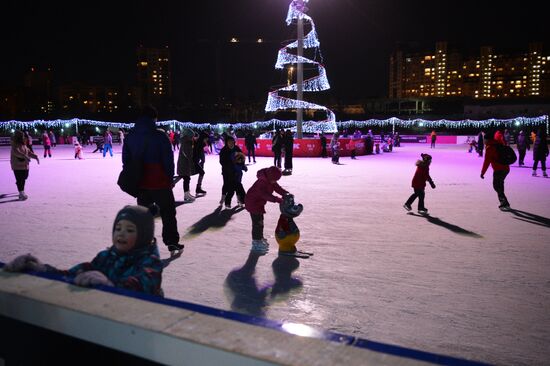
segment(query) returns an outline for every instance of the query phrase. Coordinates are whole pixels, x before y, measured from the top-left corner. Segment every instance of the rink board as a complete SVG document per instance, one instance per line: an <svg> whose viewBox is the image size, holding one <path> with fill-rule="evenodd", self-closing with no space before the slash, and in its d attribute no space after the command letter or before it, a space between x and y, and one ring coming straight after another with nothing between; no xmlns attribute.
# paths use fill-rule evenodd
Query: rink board
<svg viewBox="0 0 550 366"><path fill-rule="evenodd" d="M451 365L483 365L479 363L375 342L350 336L322 331L298 324L286 324L195 304L139 294L121 289L106 287L87 289L71 285L61 277L41 274L12 274L1 271L0 276L0 315L3 325L21 322L49 331L157 363L173 365L279 365L412 365L440 364ZM25 342L30 345L34 342L32 334L28 334ZM0 358L6 353L5 349L0 352ZM60 349L57 355L63 355L64 350ZM4 335L11 332L5 327Z"/></svg>

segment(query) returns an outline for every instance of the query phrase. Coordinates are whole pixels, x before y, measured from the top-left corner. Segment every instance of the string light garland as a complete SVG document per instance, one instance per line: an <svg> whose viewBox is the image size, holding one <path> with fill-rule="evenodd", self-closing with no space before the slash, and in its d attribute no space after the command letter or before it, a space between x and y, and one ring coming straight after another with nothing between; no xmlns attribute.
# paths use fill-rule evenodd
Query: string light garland
<svg viewBox="0 0 550 366"><path fill-rule="evenodd" d="M298 88L297 82L285 87L279 88L269 93L265 109L266 112L275 112L279 110L299 109L322 110L328 115L325 121L318 122L316 126L314 121L304 122L303 129L306 133L313 129L328 132L336 132L337 128L335 123L336 119L335 114L331 110L324 106L313 103L285 97L278 94L281 92L296 92ZM316 66L318 71L318 75L303 81L303 92L313 92L322 91L330 89L330 85L327 78L325 68L321 63L309 58L297 55L288 51L298 49L298 39L285 46L279 50L275 69L284 69L286 65L303 64L312 64ZM286 20L288 26L295 20L301 19L310 23L311 29L303 39L303 49L318 49L320 45L313 19L307 15L305 5L310 0L293 0L289 7Z"/></svg>
<svg viewBox="0 0 550 366"><path fill-rule="evenodd" d="M353 120L340 122L322 121L305 121L303 125L304 132L311 133L334 130L355 129L374 127L382 128L392 126L404 128L420 128L435 129L446 128L450 129L503 127L508 128L527 126L538 126L546 124L547 128L549 119L547 115L535 117L518 117L509 119L465 120L449 120L445 119L435 120L416 119L404 120L394 117L382 120L372 119L359 121ZM266 121L258 121L250 123L196 123L171 120L157 122L157 126L179 129L188 128L195 130L211 130L222 131L229 128L236 130L272 130L279 128L292 129L296 127L296 120L286 120L273 119ZM24 130L34 129L67 128L85 125L100 127L108 127L130 129L134 127L134 123L109 122L75 118L68 120L58 120L12 121L0 122L0 129L9 130L19 129ZM289 106L295 102L291 99L286 98ZM313 108L308 104L309 108Z"/></svg>

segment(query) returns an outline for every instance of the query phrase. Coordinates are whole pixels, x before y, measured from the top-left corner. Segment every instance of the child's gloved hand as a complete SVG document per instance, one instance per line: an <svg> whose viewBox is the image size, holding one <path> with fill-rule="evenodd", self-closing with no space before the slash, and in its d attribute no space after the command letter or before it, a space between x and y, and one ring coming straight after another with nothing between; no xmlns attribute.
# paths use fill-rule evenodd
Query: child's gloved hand
<svg viewBox="0 0 550 366"><path fill-rule="evenodd" d="M432 181L430 182L429 182L432 189L435 189L436 187L435 183Z"/></svg>
<svg viewBox="0 0 550 366"><path fill-rule="evenodd" d="M39 272L42 272L46 270L46 266L42 263L35 257L30 254L24 254L26 255L21 255L17 257L13 260L4 266L4 270L10 272L20 272L28 270Z"/></svg>
<svg viewBox="0 0 550 366"><path fill-rule="evenodd" d="M79 286L83 286L85 287L97 285L115 286L102 272L98 271L87 271L79 274L74 278L74 283Z"/></svg>

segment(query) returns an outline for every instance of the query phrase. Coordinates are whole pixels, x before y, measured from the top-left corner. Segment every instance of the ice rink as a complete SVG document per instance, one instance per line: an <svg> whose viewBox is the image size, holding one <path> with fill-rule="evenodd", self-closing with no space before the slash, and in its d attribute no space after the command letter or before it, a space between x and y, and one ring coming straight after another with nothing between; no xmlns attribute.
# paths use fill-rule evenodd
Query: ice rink
<svg viewBox="0 0 550 366"><path fill-rule="evenodd" d="M278 205L268 202L264 233L271 243L271 251L263 257L250 256L251 221L247 211L218 210L222 181L218 155L208 155L203 188L209 193L190 204L180 204L177 209L178 226L186 250L179 258L167 262L162 282L166 297L263 316L274 320L299 323L391 344L501 365L548 365L550 356L550 179L531 176L531 169L513 166L506 182L506 193L514 211L501 213L492 184L492 169L480 180L482 160L464 146L439 146L432 150L427 145L409 144L380 155L341 159L342 165L334 166L328 158L294 158L294 175L282 177L280 184L295 195L296 201L304 205L304 211L295 221L302 232L298 248L316 253L309 259L278 258L273 232L279 216ZM53 158L42 159L42 146L34 146L41 158L40 166L32 162L26 189L29 199L21 202L8 195L0 200L0 261L6 262L18 255L30 252L45 262L61 268L92 259L96 253L110 245L113 220L119 208L136 201L120 191L115 182L121 167L120 145L116 145L114 158L91 153L94 147L85 147L84 160L75 160L72 145L53 148ZM427 217L408 213L401 207L412 191L410 184L420 152L432 153L431 175L438 188L426 190ZM0 194L12 194L17 192L9 161L9 147L0 147ZM272 165L272 158L257 158L257 164L250 165L242 180L246 190L255 182L256 170ZM181 181L174 190L178 202L183 203L183 189ZM168 259L169 253L160 242L161 258ZM155 236L160 239L161 223L158 219ZM525 161L528 167L533 163L530 151ZM194 192L196 180L193 176L191 186Z"/></svg>

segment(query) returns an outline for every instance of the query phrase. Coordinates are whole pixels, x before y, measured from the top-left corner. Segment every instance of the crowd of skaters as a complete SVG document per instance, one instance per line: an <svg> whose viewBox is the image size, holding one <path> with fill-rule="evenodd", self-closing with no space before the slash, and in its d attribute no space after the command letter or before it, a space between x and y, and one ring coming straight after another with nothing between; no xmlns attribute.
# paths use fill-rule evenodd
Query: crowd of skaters
<svg viewBox="0 0 550 366"><path fill-rule="evenodd" d="M125 207L117 214L113 228L113 246L106 251L102 251L92 261L80 264L69 270L59 270L44 264L31 255L20 256L6 266L8 270L18 271L28 269L60 273L75 276L75 283L85 286L98 284L123 287L158 295L162 293L160 286L161 267L154 232L154 215L159 214L162 220L162 240L170 252L181 251L183 247L177 227L176 208L173 190L179 180L183 180L184 202L193 203L196 197L208 193L202 188L206 155L216 150L219 154L223 184L219 205L231 209L233 195L237 195L237 208L247 210L251 217L252 237L251 250L264 255L269 249L269 243L263 236L264 205L268 202L282 203L284 195L291 194L277 183L283 174L292 174L293 133L289 130L276 130L272 136L273 166L258 171L256 181L247 192L242 184L243 174L247 172L246 158L250 164L256 162L254 151L258 144L252 132L246 133L245 140L248 156L237 146L235 132L231 129L219 135L187 129L166 132L156 127L157 113L154 108L144 108L143 115L137 120L133 131L126 136L121 129L119 139L122 146L122 160L124 165L131 164L133 160L140 159L143 166L136 206ZM485 134L482 130L476 142L476 150L485 145L486 153L481 172L482 180L489 166L493 167L493 186L498 196L501 209L509 209L510 205L504 193L504 181L509 172L509 166L498 163L496 155L496 144L510 145L510 137L508 131ZM32 149L32 139L28 133L16 131L12 140L11 165L15 175L20 201L28 198L24 191L25 180L28 176L30 159L35 159L39 164L39 159ZM540 128L537 133L532 133L528 138L521 130L516 141L520 156L519 165L524 165L525 152L533 142L533 176L540 161L543 175L547 176L545 163L548 152L545 128ZM409 211L414 200L419 199L418 212L425 214L429 211L424 205L426 181L435 189L435 185L428 172L433 157L422 153L412 184L414 192L403 206ZM355 140L363 139L371 152L375 139L370 129L365 137L358 131L352 133L348 148L352 152L351 159L355 159ZM384 151L400 145L399 134L381 134L380 138ZM42 136L45 157L50 156L56 140L52 131L45 131ZM339 163L340 134L335 132L329 144L335 165ZM112 152L112 133L108 128L102 139L102 153ZM125 262L129 256L133 261L126 264L133 268L125 273L114 270L120 261ZM327 140L324 134L320 134L323 158L327 156ZM190 193L191 177L197 175L195 197ZM75 158L81 158L82 147L77 139L75 143ZM142 274L142 268L148 268L156 276L154 281ZM435 148L436 135L434 130L431 136L431 148ZM342 137L348 137L347 131L343 131ZM176 166L174 151L178 151ZM284 171L282 160L284 154Z"/></svg>

